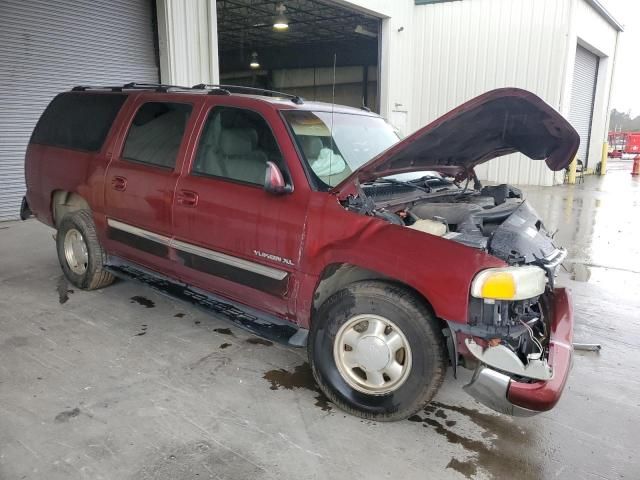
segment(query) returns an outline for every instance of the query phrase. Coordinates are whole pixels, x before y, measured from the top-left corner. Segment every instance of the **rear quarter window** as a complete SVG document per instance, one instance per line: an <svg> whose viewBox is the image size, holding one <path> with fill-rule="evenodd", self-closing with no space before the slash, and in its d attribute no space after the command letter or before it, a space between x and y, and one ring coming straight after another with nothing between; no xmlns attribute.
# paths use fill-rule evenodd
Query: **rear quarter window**
<svg viewBox="0 0 640 480"><path fill-rule="evenodd" d="M31 138L31 143L54 146L76 150L95 152L100 150L115 118L127 98L126 94L68 92L60 94L54 98L42 115L35 128Z"/></svg>

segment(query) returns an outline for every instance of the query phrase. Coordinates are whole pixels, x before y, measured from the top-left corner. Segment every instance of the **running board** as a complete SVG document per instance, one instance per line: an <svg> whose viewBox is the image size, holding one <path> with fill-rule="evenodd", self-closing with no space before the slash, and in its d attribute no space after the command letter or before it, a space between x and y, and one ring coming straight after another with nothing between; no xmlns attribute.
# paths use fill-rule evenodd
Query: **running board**
<svg viewBox="0 0 640 480"><path fill-rule="evenodd" d="M117 277L127 280L133 280L144 284L165 295L188 303L210 313L219 313L224 315L236 325L254 334L275 342L297 347L305 347L307 343L308 329L299 328L289 322L212 294L188 285L180 283L142 267L135 266L117 257L109 256L105 269Z"/></svg>

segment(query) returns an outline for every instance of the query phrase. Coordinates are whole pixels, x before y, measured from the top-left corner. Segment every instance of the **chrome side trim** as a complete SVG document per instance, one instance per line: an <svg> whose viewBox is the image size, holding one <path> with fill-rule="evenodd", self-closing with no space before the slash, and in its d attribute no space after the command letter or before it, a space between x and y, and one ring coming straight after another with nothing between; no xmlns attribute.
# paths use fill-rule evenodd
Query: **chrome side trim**
<svg viewBox="0 0 640 480"><path fill-rule="evenodd" d="M246 260L218 252L177 240L152 232L109 218L107 221L108 226L125 232L151 240L168 246L172 248L203 257L218 262L222 263L270 278L277 280L283 280L288 274L288 272Z"/></svg>
<svg viewBox="0 0 640 480"><path fill-rule="evenodd" d="M200 247L180 241L174 240L171 243L171 247L185 252L193 254L248 271L277 280L283 280L288 274L288 272L280 270L225 254Z"/></svg>
<svg viewBox="0 0 640 480"><path fill-rule="evenodd" d="M508 390L511 379L507 376L497 371L480 364L479 364L475 371L470 383L462 387L466 392L479 402L492 409L498 412L514 416L525 417L536 415L538 412L517 406L511 403L507 397Z"/></svg>
<svg viewBox="0 0 640 480"><path fill-rule="evenodd" d="M171 242L171 238L145 230L138 227L123 223L119 221L109 218L107 221L108 226L116 229L160 243L165 245L170 246Z"/></svg>

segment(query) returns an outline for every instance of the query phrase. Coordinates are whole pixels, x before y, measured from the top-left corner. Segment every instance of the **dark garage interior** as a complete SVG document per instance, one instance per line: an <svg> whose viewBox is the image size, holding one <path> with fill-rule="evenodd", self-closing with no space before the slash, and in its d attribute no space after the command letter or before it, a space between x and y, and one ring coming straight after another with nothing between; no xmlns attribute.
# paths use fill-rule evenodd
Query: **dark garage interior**
<svg viewBox="0 0 640 480"><path fill-rule="evenodd" d="M368 108L378 112L378 85L379 19L328 1L293 0L285 2L246 0L225 0L217 2L217 10L221 83L272 89L298 95L308 99ZM335 93L333 88L335 59Z"/></svg>

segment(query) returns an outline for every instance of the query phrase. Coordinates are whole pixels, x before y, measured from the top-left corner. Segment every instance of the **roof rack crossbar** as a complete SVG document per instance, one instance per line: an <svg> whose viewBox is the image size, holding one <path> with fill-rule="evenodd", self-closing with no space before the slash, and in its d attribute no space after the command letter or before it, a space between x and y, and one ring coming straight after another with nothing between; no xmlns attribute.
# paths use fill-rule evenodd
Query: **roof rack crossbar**
<svg viewBox="0 0 640 480"><path fill-rule="evenodd" d="M283 92L260 88L223 84L199 84L192 87L194 89L225 90L229 92L234 90L239 91L243 91L260 95L279 96L291 99L292 102L299 105L304 103L304 99L300 96Z"/></svg>

